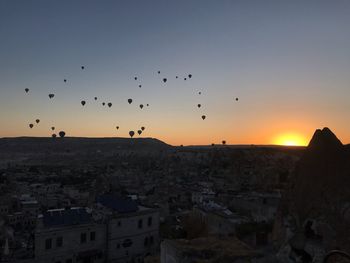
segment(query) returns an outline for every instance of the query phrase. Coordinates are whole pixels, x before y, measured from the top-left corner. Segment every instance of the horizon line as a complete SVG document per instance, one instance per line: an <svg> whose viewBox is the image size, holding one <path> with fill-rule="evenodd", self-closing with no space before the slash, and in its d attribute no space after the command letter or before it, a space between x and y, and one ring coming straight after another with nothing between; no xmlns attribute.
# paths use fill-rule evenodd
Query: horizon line
<svg viewBox="0 0 350 263"><path fill-rule="evenodd" d="M292 145L270 144L254 144L246 143L232 144L228 144L214 143L214 145L210 143L208 144L191 144L185 145L181 144L177 145L173 145L166 142L157 138L151 137L138 137L134 138L126 137L93 137L71 136L66 136L63 138L57 137L56 140L65 139L120 139L133 140L146 139L157 140L166 144L173 147L210 147L215 146L238 147L277 147L300 148L304 148L308 146L306 145ZM54 139L50 136L12 136L14 137L8 136L4 136L6 137L0 137L0 139Z"/></svg>

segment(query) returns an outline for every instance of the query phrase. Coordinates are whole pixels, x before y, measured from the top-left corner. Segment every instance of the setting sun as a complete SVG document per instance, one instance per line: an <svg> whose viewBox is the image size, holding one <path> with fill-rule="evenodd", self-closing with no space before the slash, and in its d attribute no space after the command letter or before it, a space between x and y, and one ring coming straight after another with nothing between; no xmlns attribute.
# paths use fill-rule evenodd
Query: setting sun
<svg viewBox="0 0 350 263"><path fill-rule="evenodd" d="M286 133L288 134L283 134L276 137L274 141L274 144L278 145L291 146L306 146L308 143L307 139L301 135L300 134L290 133Z"/></svg>

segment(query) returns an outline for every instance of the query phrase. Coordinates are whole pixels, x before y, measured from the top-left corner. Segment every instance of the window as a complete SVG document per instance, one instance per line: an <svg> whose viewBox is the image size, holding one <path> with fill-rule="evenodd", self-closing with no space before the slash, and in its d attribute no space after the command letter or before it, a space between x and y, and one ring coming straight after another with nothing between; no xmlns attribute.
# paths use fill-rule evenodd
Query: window
<svg viewBox="0 0 350 263"><path fill-rule="evenodd" d="M143 225L143 221L141 218L138 222L138 228L141 229L142 229Z"/></svg>
<svg viewBox="0 0 350 263"><path fill-rule="evenodd" d="M118 227L122 226L121 225L121 221L118 221Z"/></svg>
<svg viewBox="0 0 350 263"><path fill-rule="evenodd" d="M94 232L90 232L90 241L95 241L96 235L96 233Z"/></svg>
<svg viewBox="0 0 350 263"><path fill-rule="evenodd" d="M56 247L62 247L63 245L63 238L61 237L57 237L56 240Z"/></svg>
<svg viewBox="0 0 350 263"><path fill-rule="evenodd" d="M150 240L149 241L151 245L154 243L154 239L153 236L150 236Z"/></svg>
<svg viewBox="0 0 350 263"><path fill-rule="evenodd" d="M149 217L148 220L148 226L152 226L152 217Z"/></svg>
<svg viewBox="0 0 350 263"><path fill-rule="evenodd" d="M122 242L124 243L122 244L124 248L132 246L133 243L131 239L126 239Z"/></svg>
<svg viewBox="0 0 350 263"><path fill-rule="evenodd" d="M148 237L145 237L144 241L144 245L145 247L148 246Z"/></svg>
<svg viewBox="0 0 350 263"><path fill-rule="evenodd" d="M116 247L118 248L116 249L120 249L120 244L118 243Z"/></svg>
<svg viewBox="0 0 350 263"><path fill-rule="evenodd" d="M72 259L68 259L67 258L66 263L72 263Z"/></svg>
<svg viewBox="0 0 350 263"><path fill-rule="evenodd" d="M81 243L86 243L87 238L86 233L81 233L80 239Z"/></svg>
<svg viewBox="0 0 350 263"><path fill-rule="evenodd" d="M48 239L46 239L45 242L45 249L47 250L52 248L52 239L50 238Z"/></svg>

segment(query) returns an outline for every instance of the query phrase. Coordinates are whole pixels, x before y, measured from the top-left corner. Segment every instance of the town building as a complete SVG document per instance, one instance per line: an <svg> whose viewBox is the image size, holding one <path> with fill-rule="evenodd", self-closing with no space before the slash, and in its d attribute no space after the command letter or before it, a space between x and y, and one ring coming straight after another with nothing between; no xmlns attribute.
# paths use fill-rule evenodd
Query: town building
<svg viewBox="0 0 350 263"><path fill-rule="evenodd" d="M103 224L99 224L93 221L92 215L84 208L72 208L70 209L61 209L49 210L39 217L35 234L35 262L40 263L79 263L94 263L105 262L106 255L105 251L106 247L106 226Z"/></svg>
<svg viewBox="0 0 350 263"><path fill-rule="evenodd" d="M159 210L157 209L140 206L134 201L130 199L127 199L112 195L105 195L97 198L97 205L94 210L95 214L95 219L105 221L107 228L107 246L106 251L107 262L114 263L127 263L131 262L139 263L143 262L144 257L154 254L157 252L159 245Z"/></svg>
<svg viewBox="0 0 350 263"><path fill-rule="evenodd" d="M195 262L216 263L218 262L223 263L236 263L251 262L252 258L257 258L258 254L256 253L244 243L236 238L228 237L221 237L209 236L211 237L206 237L189 240L182 239L172 240L166 240L161 243L161 263L191 263Z"/></svg>
<svg viewBox="0 0 350 263"><path fill-rule="evenodd" d="M249 218L246 217L233 212L227 208L220 205L212 201L208 203L204 203L193 208L193 213L195 217L199 218L200 222L204 223L207 227L208 234L215 235L225 235L232 236L236 235L236 229L237 225L244 223L249 222Z"/></svg>

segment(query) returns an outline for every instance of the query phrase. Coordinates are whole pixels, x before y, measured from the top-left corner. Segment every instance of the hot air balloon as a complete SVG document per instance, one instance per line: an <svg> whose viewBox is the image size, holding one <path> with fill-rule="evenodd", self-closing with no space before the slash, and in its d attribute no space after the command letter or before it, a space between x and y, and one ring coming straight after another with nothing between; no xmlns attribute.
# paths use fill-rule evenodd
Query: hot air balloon
<svg viewBox="0 0 350 263"><path fill-rule="evenodd" d="M142 130L139 130L137 131L140 136L142 134Z"/></svg>
<svg viewBox="0 0 350 263"><path fill-rule="evenodd" d="M134 80L137 80L137 77L134 77Z"/></svg>
<svg viewBox="0 0 350 263"><path fill-rule="evenodd" d="M201 104L196 105L198 106L199 109L201 106Z"/></svg>
<svg viewBox="0 0 350 263"><path fill-rule="evenodd" d="M176 79L178 79L178 76L176 76Z"/></svg>
<svg viewBox="0 0 350 263"><path fill-rule="evenodd" d="M212 142L211 146L215 146L214 142L213 144Z"/></svg>
<svg viewBox="0 0 350 263"><path fill-rule="evenodd" d="M192 78L192 74L190 74L189 73L188 78Z"/></svg>
<svg viewBox="0 0 350 263"><path fill-rule="evenodd" d="M128 99L128 103L131 104L132 103L132 99Z"/></svg>
<svg viewBox="0 0 350 263"><path fill-rule="evenodd" d="M201 92L198 92L199 95L201 95Z"/></svg>
<svg viewBox="0 0 350 263"><path fill-rule="evenodd" d="M40 121L40 119L36 119L36 120L37 125Z"/></svg>
<svg viewBox="0 0 350 263"><path fill-rule="evenodd" d="M119 126L116 126L117 131L119 128Z"/></svg>
<svg viewBox="0 0 350 263"><path fill-rule="evenodd" d="M188 78L184 78L185 82L187 79Z"/></svg>
<svg viewBox="0 0 350 263"><path fill-rule="evenodd" d="M97 97L94 97L95 100L97 100Z"/></svg>
<svg viewBox="0 0 350 263"><path fill-rule="evenodd" d="M223 139L222 144L225 145L226 143L225 139L224 141Z"/></svg>
<svg viewBox="0 0 350 263"><path fill-rule="evenodd" d="M133 137L135 133L133 132L135 131L129 131L129 134L131 138Z"/></svg>
<svg viewBox="0 0 350 263"><path fill-rule="evenodd" d="M56 138L58 136L55 134L50 135L53 137L51 138Z"/></svg>
<svg viewBox="0 0 350 263"><path fill-rule="evenodd" d="M56 95L52 94L50 94L48 95L50 99L51 99Z"/></svg>
<svg viewBox="0 0 350 263"><path fill-rule="evenodd" d="M84 106L86 103L86 101L82 100L84 101L81 101L82 106Z"/></svg>
<svg viewBox="0 0 350 263"><path fill-rule="evenodd" d="M143 104L140 104L139 108L140 107L142 109L144 107Z"/></svg>
<svg viewBox="0 0 350 263"><path fill-rule="evenodd" d="M29 126L31 129L35 126L33 124L29 124Z"/></svg>
<svg viewBox="0 0 350 263"><path fill-rule="evenodd" d="M144 125L143 127L142 125L141 130L144 131L145 129Z"/></svg>
<svg viewBox="0 0 350 263"><path fill-rule="evenodd" d="M139 85L139 88L143 87L141 86L143 85Z"/></svg>
<svg viewBox="0 0 350 263"><path fill-rule="evenodd" d="M204 115L202 115L202 119L205 120L206 118L206 116Z"/></svg>
<svg viewBox="0 0 350 263"><path fill-rule="evenodd" d="M148 108L149 104L147 104L147 106Z"/></svg>
<svg viewBox="0 0 350 263"><path fill-rule="evenodd" d="M237 101L240 99L236 98L234 99Z"/></svg>
<svg viewBox="0 0 350 263"><path fill-rule="evenodd" d="M64 78L64 82L67 82L66 78L65 80Z"/></svg>
<svg viewBox="0 0 350 263"><path fill-rule="evenodd" d="M105 102L103 102L102 105L105 106Z"/></svg>
<svg viewBox="0 0 350 263"><path fill-rule="evenodd" d="M59 134L60 137L63 138L65 137L66 133L64 131L60 131Z"/></svg>
<svg viewBox="0 0 350 263"><path fill-rule="evenodd" d="M51 127L52 132L54 129L55 131L55 127Z"/></svg>
<svg viewBox="0 0 350 263"><path fill-rule="evenodd" d="M25 92L28 93L29 91L28 87L27 89L26 87Z"/></svg>
<svg viewBox="0 0 350 263"><path fill-rule="evenodd" d="M84 70L85 68L85 66L81 66L81 69Z"/></svg>
<svg viewBox="0 0 350 263"><path fill-rule="evenodd" d="M167 82L167 78L163 78L163 82L166 83Z"/></svg>
<svg viewBox="0 0 350 263"><path fill-rule="evenodd" d="M108 103L108 107L111 107L112 105L112 103Z"/></svg>
<svg viewBox="0 0 350 263"><path fill-rule="evenodd" d="M158 74L160 74L160 71L158 71Z"/></svg>

